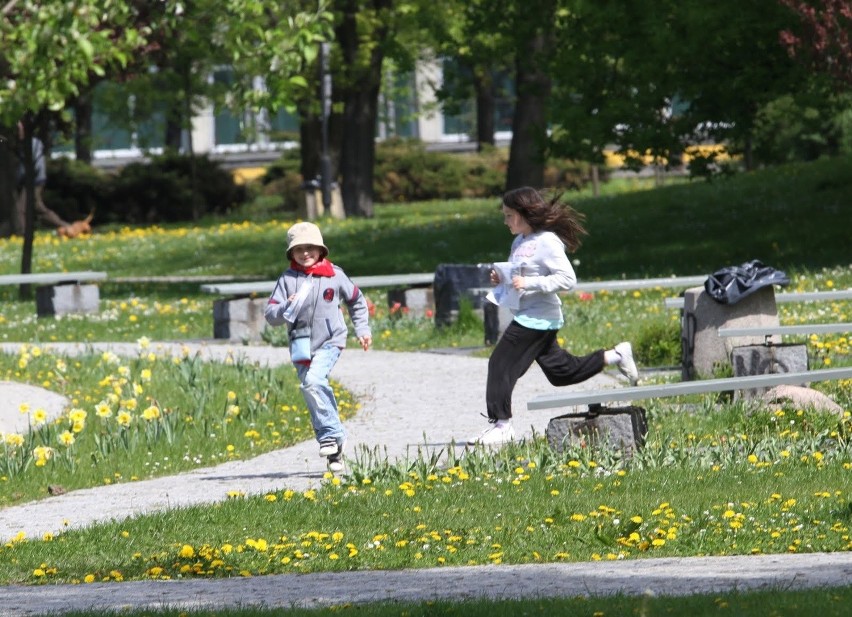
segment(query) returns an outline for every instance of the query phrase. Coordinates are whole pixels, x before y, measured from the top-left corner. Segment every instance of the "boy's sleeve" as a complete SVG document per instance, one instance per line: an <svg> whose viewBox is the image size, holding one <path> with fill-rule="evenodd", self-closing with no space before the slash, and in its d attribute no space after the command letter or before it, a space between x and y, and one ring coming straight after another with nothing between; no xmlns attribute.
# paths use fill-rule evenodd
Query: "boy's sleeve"
<svg viewBox="0 0 852 617"><path fill-rule="evenodd" d="M278 326L283 325L286 321L283 316L288 306L288 295L286 291L284 274L278 280L266 306L264 315L268 324L272 326Z"/></svg>
<svg viewBox="0 0 852 617"><path fill-rule="evenodd" d="M339 290L340 296L346 306L357 337L371 335L371 330L369 324L369 310L366 298L358 287L345 274L341 278L341 285Z"/></svg>

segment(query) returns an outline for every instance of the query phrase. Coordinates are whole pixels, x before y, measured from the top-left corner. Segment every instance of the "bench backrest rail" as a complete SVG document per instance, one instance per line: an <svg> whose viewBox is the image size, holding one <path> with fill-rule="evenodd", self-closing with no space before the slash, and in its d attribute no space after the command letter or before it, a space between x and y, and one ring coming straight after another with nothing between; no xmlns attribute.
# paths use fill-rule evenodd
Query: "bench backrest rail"
<svg viewBox="0 0 852 617"><path fill-rule="evenodd" d="M626 291L642 289L690 287L704 284L707 278L706 274L697 276L673 277L601 281L578 282L570 292L620 291Z"/></svg>
<svg viewBox="0 0 852 617"><path fill-rule="evenodd" d="M695 394L741 390L769 387L786 384L794 384L845 379L852 379L852 366L792 373L779 373L750 376L691 381L657 385L616 388L594 391L577 391L561 394L543 395L530 400L526 406L530 410L601 404L608 402L637 400Z"/></svg>
<svg viewBox="0 0 852 617"><path fill-rule="evenodd" d="M852 332L852 323L832 323L828 324L802 324L786 326L772 326L740 327L720 328L717 334L721 337L773 336L774 335L801 335L822 334L841 333Z"/></svg>
<svg viewBox="0 0 852 617"><path fill-rule="evenodd" d="M361 288L402 286L413 285L431 285L435 275L431 273L415 273L413 274L379 275L373 276L351 276L352 281ZM256 281L239 283L207 284L201 286L201 290L206 293L237 296L241 295L264 294L271 294L275 287L277 281Z"/></svg>
<svg viewBox="0 0 852 617"><path fill-rule="evenodd" d="M811 292L787 292L774 294L776 303L786 303L816 301L852 300L852 289L844 290L817 291ZM680 297L666 298L664 301L665 307L671 309L682 309L684 306L684 298Z"/></svg>
<svg viewBox="0 0 852 617"><path fill-rule="evenodd" d="M20 285L24 284L49 285L63 283L88 282L93 281L104 280L108 277L106 272L85 271L75 272L37 273L22 274L0 275L0 285Z"/></svg>
<svg viewBox="0 0 852 617"><path fill-rule="evenodd" d="M644 289L688 287L701 284L707 279L706 275L694 276L602 281L580 282L570 292L620 291ZM365 276L353 276L352 280L361 288L402 286L431 285L434 281L434 273L413 273L407 274ZM247 295L265 293L271 293L276 281L248 281L235 283L207 284L201 286L202 291L206 293L229 295ZM488 292L491 287L470 290L474 292Z"/></svg>

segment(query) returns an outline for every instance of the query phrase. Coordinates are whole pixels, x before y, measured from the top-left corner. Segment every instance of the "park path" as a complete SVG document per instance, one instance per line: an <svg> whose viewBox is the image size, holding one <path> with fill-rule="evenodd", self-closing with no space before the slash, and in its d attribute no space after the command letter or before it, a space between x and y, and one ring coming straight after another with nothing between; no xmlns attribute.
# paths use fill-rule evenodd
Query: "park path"
<svg viewBox="0 0 852 617"><path fill-rule="evenodd" d="M479 433L487 424L482 416L487 360L462 354L444 353L405 353L346 349L331 375L362 402L362 409L346 423L348 453L361 449L377 450L391 459L417 456L418 450L429 453L458 443L461 448L468 437ZM251 458L198 469L179 475L73 491L18 506L0 509L0 542L7 541L22 531L28 539L113 519L118 520L163 509L225 500L229 492L260 494L288 488L299 492L319 484L325 471L325 459L319 457L313 440ZM186 344L152 343L149 349L159 354L200 354L201 358L221 361L232 358L271 366L290 361L286 349L263 346L236 346L212 343ZM553 390L536 366L518 384L513 400L519 437L543 434L551 414L526 411L526 400L537 394ZM109 350L121 356L135 356L140 352L136 344L68 344L43 346L72 355L91 350L99 352ZM576 387L589 388L618 385L618 379L611 374L602 374ZM14 351L17 346L3 343L0 350Z"/></svg>
<svg viewBox="0 0 852 617"><path fill-rule="evenodd" d="M557 564L456 567L390 571L367 571L206 580L123 582L82 585L0 586L0 617L48 615L72 611L143 609L209 609L317 607L366 602L530 598L624 594L679 595L755 589L797 589L846 585L852 580L852 553L814 553L797 555L738 556ZM393 459L415 455L417 450L433 451L458 443L481 430L487 360L459 354L367 352L349 348L342 356L332 376L361 400L363 409L346 423L350 448L379 448ZM312 441L256 457L165 478L79 490L0 511L0 540L5 541L22 531L31 539L51 532L183 506L224 500L229 492L261 493L286 488L301 491L318 484L326 468ZM285 349L206 344L151 344L159 353L197 353L209 359L241 358L264 365L289 361ZM527 412L526 399L553 390L536 366L518 384L514 398L515 422L520 436L543 433L551 414ZM46 346L72 354L109 349L123 356L138 354L136 344L57 344ZM602 374L574 388L616 387L621 379L611 374ZM3 343L0 350L13 352L17 346Z"/></svg>

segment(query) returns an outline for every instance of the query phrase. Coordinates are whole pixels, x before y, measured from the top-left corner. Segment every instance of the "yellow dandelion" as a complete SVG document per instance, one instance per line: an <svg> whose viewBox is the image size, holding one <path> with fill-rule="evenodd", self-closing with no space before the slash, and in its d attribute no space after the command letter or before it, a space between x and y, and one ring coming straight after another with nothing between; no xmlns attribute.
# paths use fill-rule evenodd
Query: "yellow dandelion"
<svg viewBox="0 0 852 617"><path fill-rule="evenodd" d="M190 545L184 544L181 548L179 552L179 557L188 559L195 557L195 552L194 548Z"/></svg>

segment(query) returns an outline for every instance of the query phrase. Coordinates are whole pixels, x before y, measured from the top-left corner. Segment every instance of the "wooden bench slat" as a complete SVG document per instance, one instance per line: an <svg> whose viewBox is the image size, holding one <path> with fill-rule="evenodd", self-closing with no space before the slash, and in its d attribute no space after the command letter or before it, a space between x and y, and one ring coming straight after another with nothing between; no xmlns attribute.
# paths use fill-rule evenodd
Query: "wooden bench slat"
<svg viewBox="0 0 852 617"><path fill-rule="evenodd" d="M26 284L49 285L53 284L103 280L107 278L107 272L85 271L78 272L46 273L13 274L11 275L0 275L0 285L17 285Z"/></svg>
<svg viewBox="0 0 852 617"><path fill-rule="evenodd" d="M786 303L816 301L847 300L852 300L852 289L844 290L817 291L811 292L787 292L774 294L776 303ZM682 309L684 306L684 298L680 297L674 298L666 298L664 302L666 308L673 309Z"/></svg>
<svg viewBox="0 0 852 617"><path fill-rule="evenodd" d="M601 404L608 402L637 400L694 394L740 390L768 387L785 384L794 384L843 379L852 379L852 366L792 373L782 373L692 381L658 385L615 388L603 391L579 391L561 394L543 395L528 401L527 408L531 410Z"/></svg>
<svg viewBox="0 0 852 617"><path fill-rule="evenodd" d="M831 324L804 324L784 326L741 327L721 328L717 331L719 336L724 337L757 336L786 335L803 335L833 333L852 332L852 323L835 323Z"/></svg>

